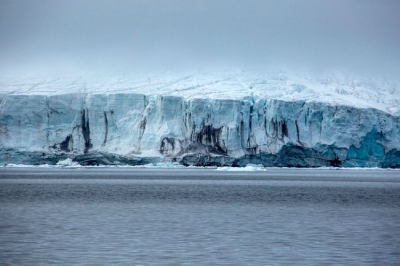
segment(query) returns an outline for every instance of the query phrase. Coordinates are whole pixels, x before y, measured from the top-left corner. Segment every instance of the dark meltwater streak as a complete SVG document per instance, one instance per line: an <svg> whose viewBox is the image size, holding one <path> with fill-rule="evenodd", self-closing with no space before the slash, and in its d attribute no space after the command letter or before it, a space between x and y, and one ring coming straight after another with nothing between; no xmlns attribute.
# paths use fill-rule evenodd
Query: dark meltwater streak
<svg viewBox="0 0 400 266"><path fill-rule="evenodd" d="M32 168L22 169L0 168L0 265L42 265L46 264L85 265L114 265L118 264L139 265L272 265L276 264L315 265L327 264L338 265L400 265L400 171L356 170L323 170L271 169L264 172L221 172L213 170L143 169L100 168L96 169L48 169Z"/></svg>

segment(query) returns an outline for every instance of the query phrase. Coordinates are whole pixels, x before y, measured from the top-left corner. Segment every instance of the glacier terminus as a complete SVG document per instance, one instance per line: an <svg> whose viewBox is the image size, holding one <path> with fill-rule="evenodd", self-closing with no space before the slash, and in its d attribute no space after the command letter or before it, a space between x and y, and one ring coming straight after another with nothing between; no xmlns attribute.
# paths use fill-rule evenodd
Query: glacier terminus
<svg viewBox="0 0 400 266"><path fill-rule="evenodd" d="M244 166L248 164L282 167L367 167L400 168L400 84L385 80L357 79L342 75L321 76L317 75L303 75L286 72L234 71L236 72L171 74L81 78L71 77L54 77L32 78L20 77L0 79L0 164L53 164L69 158L82 165L140 165L162 162L175 162L188 166Z"/></svg>

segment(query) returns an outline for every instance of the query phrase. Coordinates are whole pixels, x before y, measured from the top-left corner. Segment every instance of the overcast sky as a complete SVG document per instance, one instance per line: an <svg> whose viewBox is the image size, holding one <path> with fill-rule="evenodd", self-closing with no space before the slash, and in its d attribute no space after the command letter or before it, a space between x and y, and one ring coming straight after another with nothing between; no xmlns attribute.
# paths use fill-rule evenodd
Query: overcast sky
<svg viewBox="0 0 400 266"><path fill-rule="evenodd" d="M400 0L279 0L275 1L261 0L129 0L67 0L0 0L0 70L2 74L46 73L76 71L124 73L136 71L140 69L157 70L171 69L175 70L200 67L277 68L303 67L317 69L352 71L357 73L400 74Z"/></svg>

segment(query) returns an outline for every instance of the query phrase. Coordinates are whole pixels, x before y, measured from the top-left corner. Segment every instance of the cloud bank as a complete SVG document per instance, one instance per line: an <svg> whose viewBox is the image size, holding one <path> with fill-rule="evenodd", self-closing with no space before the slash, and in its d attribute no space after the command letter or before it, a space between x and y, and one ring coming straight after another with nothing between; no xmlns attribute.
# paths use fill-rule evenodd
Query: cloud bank
<svg viewBox="0 0 400 266"><path fill-rule="evenodd" d="M400 72L400 1L394 0L340 0L330 1L308 0L299 1L293 0L249 0L245 1L217 0L116 0L112 1L86 0L38 0L34 1L12 0L1 0L0 5L0 70L3 75L16 74L79 72L123 73L141 70L162 70L173 69L234 67L243 68L303 68L346 71L364 74L398 76Z"/></svg>

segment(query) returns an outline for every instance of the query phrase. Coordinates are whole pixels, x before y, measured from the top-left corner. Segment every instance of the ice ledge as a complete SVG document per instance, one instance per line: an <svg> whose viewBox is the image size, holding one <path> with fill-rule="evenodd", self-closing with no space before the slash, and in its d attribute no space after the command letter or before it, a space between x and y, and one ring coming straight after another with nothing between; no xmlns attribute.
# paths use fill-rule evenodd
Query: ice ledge
<svg viewBox="0 0 400 266"><path fill-rule="evenodd" d="M400 118L373 108L357 108L341 104L333 105L324 103L298 100L284 101L268 98L257 98L249 94L242 100L226 99L198 98L188 99L183 96L150 96L146 94L128 93L73 93L52 95L20 94L4 94L0 106L0 163L17 163L40 164L44 163L55 164L59 161L70 158L85 165L110 164L139 164L157 163L163 160L180 163L184 165L244 166L250 163L277 166L309 167L328 166L398 167L400 144Z"/></svg>
<svg viewBox="0 0 400 266"><path fill-rule="evenodd" d="M374 108L396 116L400 116L400 81L381 78L365 78L355 77L343 74L329 74L282 71L274 71L276 72L257 70L248 71L236 70L227 71L174 73L139 73L134 75L104 76L84 76L12 77L0 77L0 98L10 94L19 95L56 95L68 93L93 94L135 94L173 96L182 97L188 100L197 98L222 99L244 99L250 97L258 99L273 99L287 101L322 102L332 105L346 105L361 108Z"/></svg>

